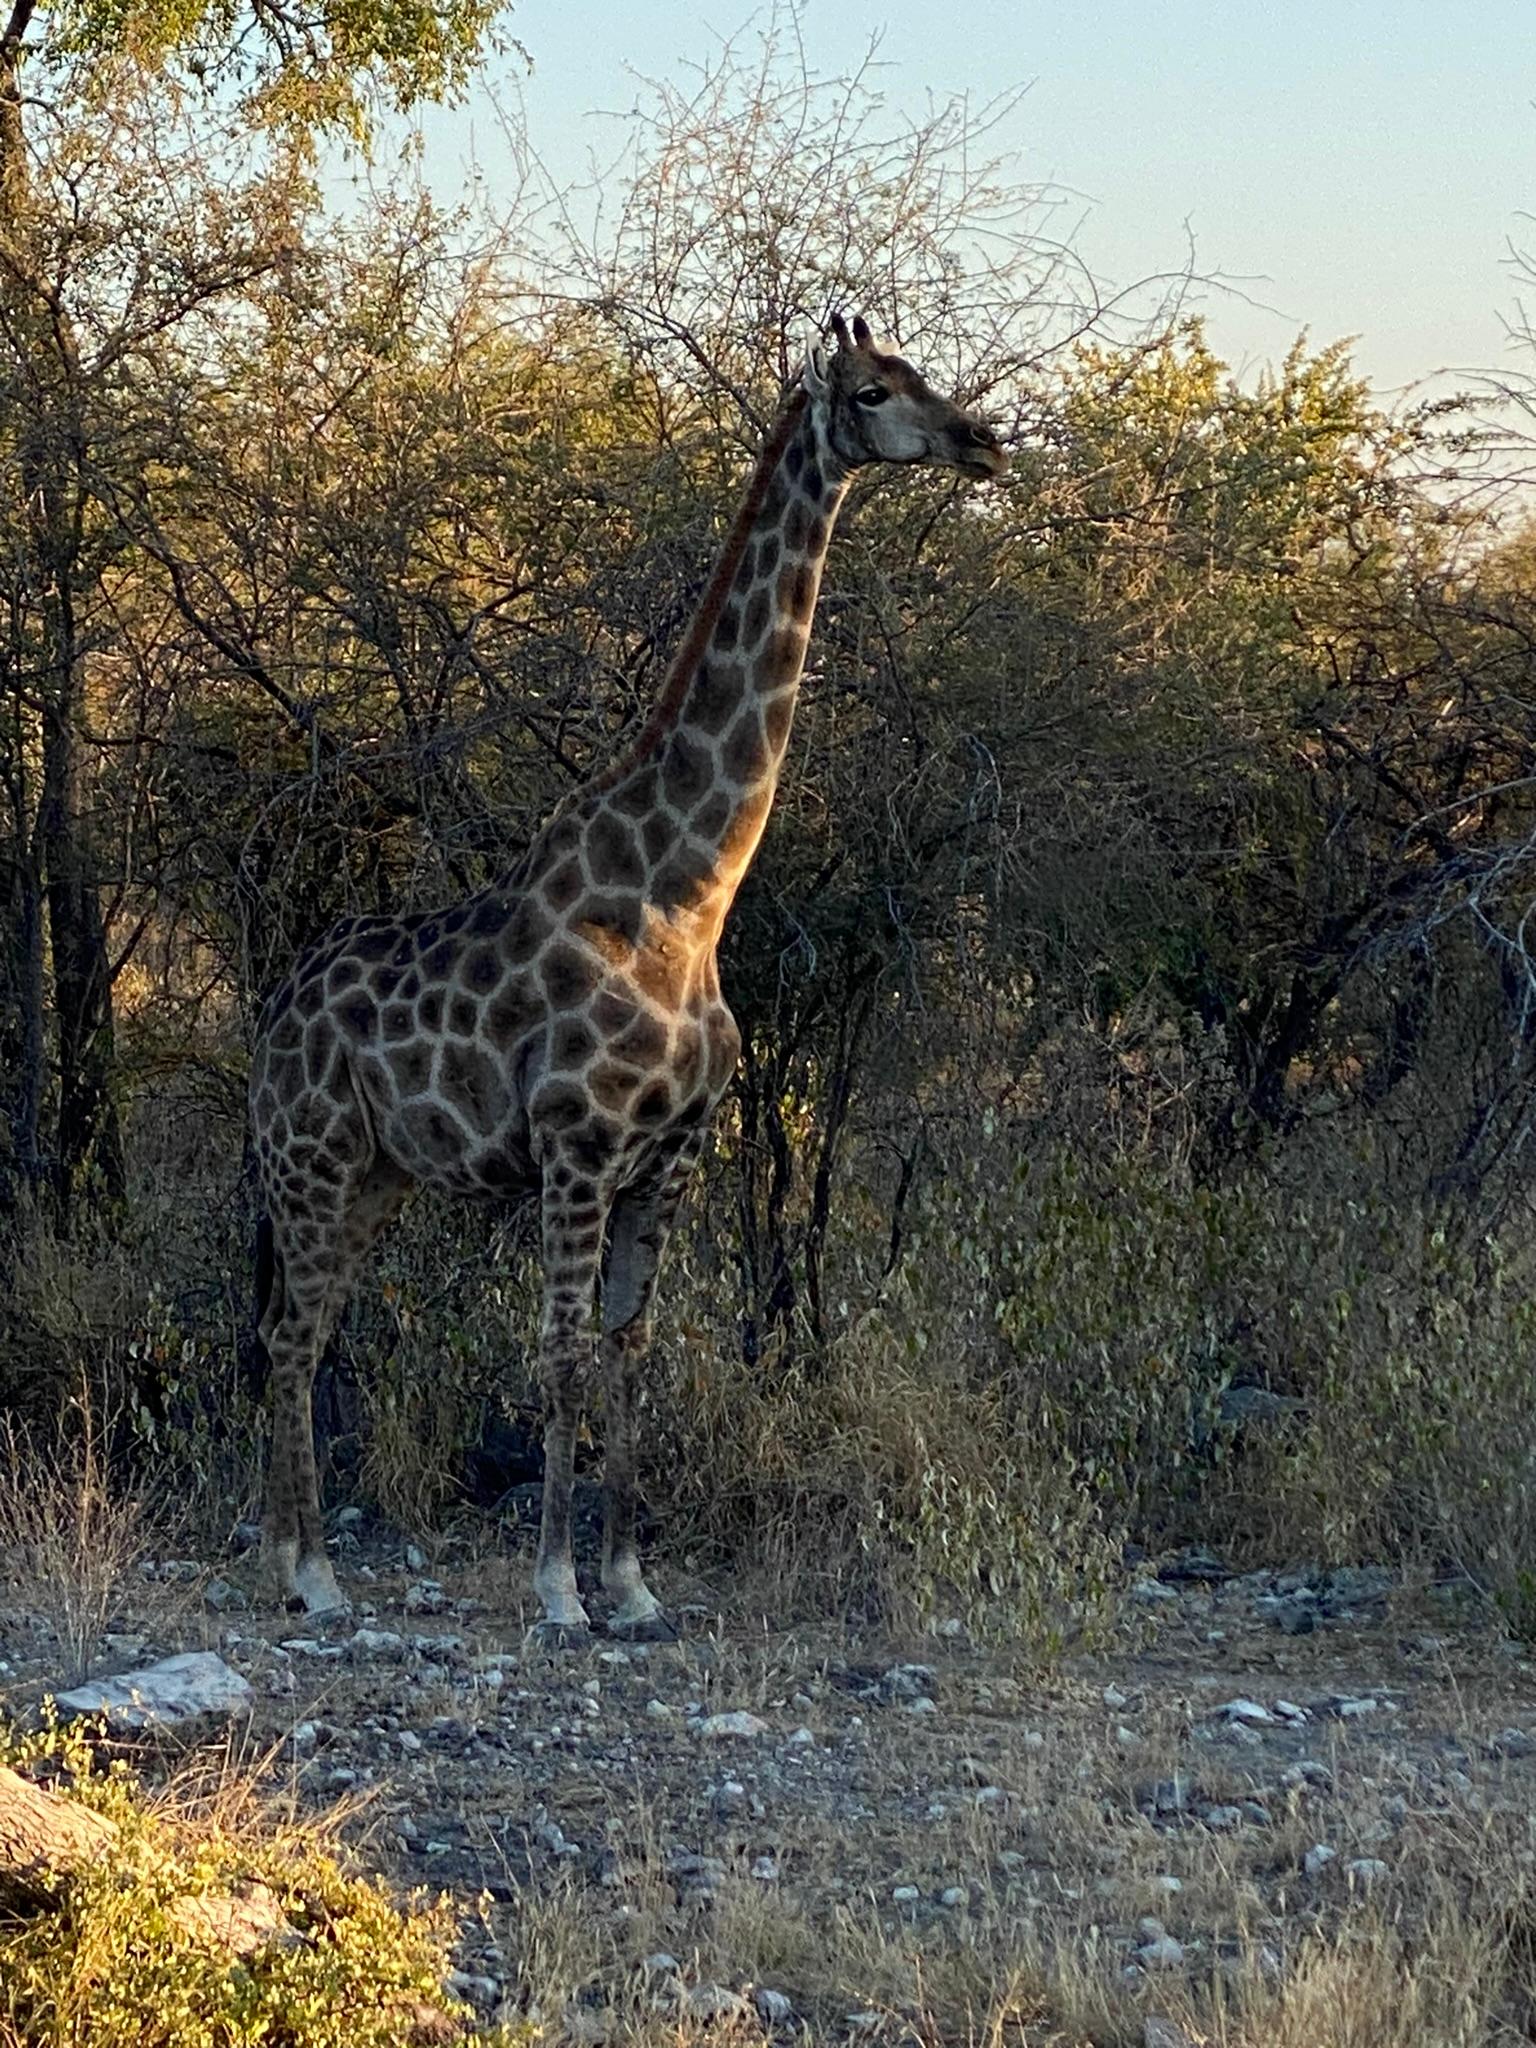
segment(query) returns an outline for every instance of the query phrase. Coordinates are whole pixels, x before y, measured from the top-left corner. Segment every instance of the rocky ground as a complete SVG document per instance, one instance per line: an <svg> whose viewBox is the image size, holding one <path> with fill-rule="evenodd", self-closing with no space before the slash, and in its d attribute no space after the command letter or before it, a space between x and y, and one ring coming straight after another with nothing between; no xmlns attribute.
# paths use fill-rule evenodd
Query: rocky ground
<svg viewBox="0 0 1536 2048"><path fill-rule="evenodd" d="M178 1651L211 1651L251 1687L246 1745L314 1803L359 1799L355 1830L369 1857L405 1884L452 1890L465 1913L460 1990L481 2012L525 2015L553 2037L588 2043L724 2027L835 2040L1341 2044L1531 2040L1511 1915L1523 1915L1536 1845L1536 1679L1526 1655L1451 1589L1409 1585L1383 1570L1233 1574L1203 1555L1138 1568L1114 1647L1040 1675L950 1624L918 1642L879 1641L831 1628L785 1629L685 1604L678 1644L547 1651L524 1631L527 1560L374 1538L350 1515L338 1534L351 1618L321 1630L263 1606L252 1566L151 1559L112 1619L95 1670L127 1672ZM6 1606L0 1674L15 1712L58 1687L56 1617ZM1462 2032L1433 2014L1461 2000Z"/></svg>

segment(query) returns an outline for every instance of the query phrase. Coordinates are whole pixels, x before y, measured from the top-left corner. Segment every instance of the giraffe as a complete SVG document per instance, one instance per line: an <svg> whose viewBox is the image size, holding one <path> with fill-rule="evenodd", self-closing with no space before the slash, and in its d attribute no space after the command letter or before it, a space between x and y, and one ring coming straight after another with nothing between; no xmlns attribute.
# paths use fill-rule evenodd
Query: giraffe
<svg viewBox="0 0 1536 2048"><path fill-rule="evenodd" d="M784 759L829 537L854 472L871 463L930 464L978 479L1001 475L1010 461L990 426L934 392L906 359L835 317L835 352L813 345L785 399L653 709L634 739L559 806L520 861L501 880L445 910L344 920L309 948L264 1006L254 1047L249 1100L264 1207L266 1298L260 1312L272 1422L263 1544L284 1600L315 1614L345 1607L322 1536L311 1409L314 1365L370 1245L415 1185L538 1205L542 1263L539 1369L545 1402L545 1476L534 1586L548 1634L579 1636L589 1625L572 1564L571 1511L575 1443L584 1398L600 1368L607 1437L601 1577L615 1635L668 1636L671 1627L642 1575L636 1543L636 1392L649 1347L657 1274L680 1199L736 1063L741 1038L720 990L716 956L723 923L764 830Z"/></svg>

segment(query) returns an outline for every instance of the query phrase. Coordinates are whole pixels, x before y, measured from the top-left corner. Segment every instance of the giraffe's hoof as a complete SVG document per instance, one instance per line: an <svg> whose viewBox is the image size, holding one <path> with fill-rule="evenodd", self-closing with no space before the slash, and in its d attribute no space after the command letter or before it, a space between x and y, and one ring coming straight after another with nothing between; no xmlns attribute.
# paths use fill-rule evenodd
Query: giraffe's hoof
<svg viewBox="0 0 1536 2048"><path fill-rule="evenodd" d="M626 1620L616 1615L608 1623L608 1633L618 1642L659 1644L674 1643L679 1639L679 1631L664 1612L659 1608L649 1615Z"/></svg>
<svg viewBox="0 0 1536 2048"><path fill-rule="evenodd" d="M536 1647L550 1654L564 1653L589 1648L592 1642L592 1632L587 1624L545 1619L535 1624L528 1631L529 1640Z"/></svg>
<svg viewBox="0 0 1536 2048"><path fill-rule="evenodd" d="M294 1572L284 1604L289 1612L300 1612L315 1622L345 1620L352 1615L351 1603L340 1589L328 1559L313 1557L301 1561Z"/></svg>

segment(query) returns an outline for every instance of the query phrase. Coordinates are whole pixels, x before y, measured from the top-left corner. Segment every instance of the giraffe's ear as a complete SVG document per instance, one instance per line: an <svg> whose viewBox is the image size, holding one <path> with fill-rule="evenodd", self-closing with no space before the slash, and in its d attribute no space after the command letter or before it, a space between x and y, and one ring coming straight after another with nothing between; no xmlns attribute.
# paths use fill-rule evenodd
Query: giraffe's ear
<svg viewBox="0 0 1536 2048"><path fill-rule="evenodd" d="M828 367L825 352L812 338L808 337L800 382L812 397L824 397L829 389Z"/></svg>
<svg viewBox="0 0 1536 2048"><path fill-rule="evenodd" d="M852 332L854 343L862 349L869 349L873 339L872 332L867 323L860 315L853 320Z"/></svg>

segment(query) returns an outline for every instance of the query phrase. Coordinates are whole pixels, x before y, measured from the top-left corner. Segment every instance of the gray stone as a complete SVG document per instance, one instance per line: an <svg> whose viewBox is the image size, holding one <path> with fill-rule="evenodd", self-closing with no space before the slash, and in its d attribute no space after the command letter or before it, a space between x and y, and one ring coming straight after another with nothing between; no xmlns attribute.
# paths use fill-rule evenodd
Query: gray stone
<svg viewBox="0 0 1536 2048"><path fill-rule="evenodd" d="M1259 1702L1245 1697L1238 1697L1224 1703L1215 1710L1219 1714L1231 1722L1239 1722L1254 1725L1269 1725L1274 1723L1276 1715Z"/></svg>
<svg viewBox="0 0 1536 2048"><path fill-rule="evenodd" d="M214 1577L205 1587L203 1596L205 1605L214 1612L220 1613L245 1609L250 1605L245 1593L221 1577Z"/></svg>
<svg viewBox="0 0 1536 2048"><path fill-rule="evenodd" d="M1303 1860L1303 1871L1308 1878L1317 1879L1336 1859L1337 1852L1329 1845L1320 1843L1315 1845L1305 1853Z"/></svg>
<svg viewBox="0 0 1536 2048"><path fill-rule="evenodd" d="M965 1887L954 1885L946 1888L941 1892L939 1900L940 1905L947 1908L961 1908L968 1904L969 1894Z"/></svg>
<svg viewBox="0 0 1536 2048"><path fill-rule="evenodd" d="M176 1729L208 1718L225 1719L250 1714L253 1702L252 1687L214 1652L193 1652L171 1657L139 1670L90 1681L55 1696L55 1704L61 1720L104 1712L108 1727L118 1732L139 1732L153 1728Z"/></svg>
<svg viewBox="0 0 1536 2048"><path fill-rule="evenodd" d="M920 1664L899 1664L889 1668L866 1693L866 1697L877 1697L887 1701L913 1700L931 1694L935 1675L930 1667Z"/></svg>
<svg viewBox="0 0 1536 2048"><path fill-rule="evenodd" d="M1175 1588L1154 1579L1138 1579L1130 1586L1130 1597L1139 1603L1150 1606L1161 1605L1177 1602L1179 1596Z"/></svg>
<svg viewBox="0 0 1536 2048"><path fill-rule="evenodd" d="M1305 1404L1300 1399L1281 1395L1258 1386L1232 1386L1224 1389L1218 1404L1219 1419L1224 1425L1234 1428L1273 1426L1284 1422L1302 1410Z"/></svg>
<svg viewBox="0 0 1536 2048"><path fill-rule="evenodd" d="M1244 1818L1241 1808L1236 1805L1226 1804L1207 1806L1199 1816L1206 1826L1218 1832L1231 1832L1240 1828Z"/></svg>
<svg viewBox="0 0 1536 2048"><path fill-rule="evenodd" d="M1185 1960L1184 1946L1173 1937L1163 1934L1145 1943L1136 1948L1136 1959L1144 1969L1159 1971L1180 1968Z"/></svg>
<svg viewBox="0 0 1536 2048"><path fill-rule="evenodd" d="M1346 1873L1352 1883L1367 1887L1389 1877L1389 1867L1383 1860L1372 1858L1359 1858L1351 1861L1346 1867Z"/></svg>
<svg viewBox="0 0 1536 2048"><path fill-rule="evenodd" d="M745 1740L756 1739L767 1732L767 1724L748 1712L739 1710L711 1715L698 1722L697 1733L706 1740L733 1739Z"/></svg>
<svg viewBox="0 0 1536 2048"><path fill-rule="evenodd" d="M500 1984L492 1977L467 1973L456 1969L449 1972L446 1979L447 1990L480 2013L488 2013L494 2009L500 1995Z"/></svg>
<svg viewBox="0 0 1536 2048"><path fill-rule="evenodd" d="M648 1976L678 1975L681 1967L677 1959L667 1951L654 1952L643 1959L641 1969Z"/></svg>
<svg viewBox="0 0 1536 2048"><path fill-rule="evenodd" d="M1193 2038L1178 2024L1162 2016L1148 2015L1143 2019L1142 2048L1197 2048Z"/></svg>
<svg viewBox="0 0 1536 2048"><path fill-rule="evenodd" d="M360 1626L353 1633L346 1646L355 1658L376 1658L399 1657L406 1654L407 1646L403 1637L394 1631Z"/></svg>
<svg viewBox="0 0 1536 2048"><path fill-rule="evenodd" d="M902 1904L910 1904L915 1903L920 1899L921 1895L919 1887L909 1884L894 1887L891 1895L893 1903Z"/></svg>
<svg viewBox="0 0 1536 2048"><path fill-rule="evenodd" d="M718 1985L702 1984L689 1989L684 2002L689 2017L705 2022L750 2018L753 2008L742 1994Z"/></svg>
<svg viewBox="0 0 1536 2048"><path fill-rule="evenodd" d="M1511 1760L1525 1758L1536 1752L1536 1739L1527 1732L1517 1727L1510 1727L1501 1731L1488 1741L1487 1750L1491 1757Z"/></svg>
<svg viewBox="0 0 1536 2048"><path fill-rule="evenodd" d="M769 2027L786 2024L794 2017L794 2010L791 2000L782 1991L758 1985L753 1994L753 2002L764 2025Z"/></svg>

